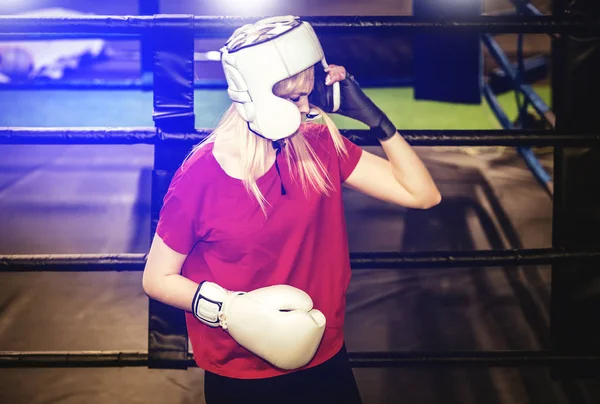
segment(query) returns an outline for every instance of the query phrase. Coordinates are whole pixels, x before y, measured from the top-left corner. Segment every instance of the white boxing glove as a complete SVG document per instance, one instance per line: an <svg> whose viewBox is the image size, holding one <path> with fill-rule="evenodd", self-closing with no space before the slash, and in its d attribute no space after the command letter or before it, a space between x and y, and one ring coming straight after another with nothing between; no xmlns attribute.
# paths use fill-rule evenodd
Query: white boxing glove
<svg viewBox="0 0 600 404"><path fill-rule="evenodd" d="M199 286L193 300L192 309L195 316L202 322L213 327L221 327L228 332L237 343L280 369L289 370L299 368L307 364L314 356L324 333L326 321L325 316L319 311L313 308L313 302L309 295L300 289L287 285L276 285L262 288L247 292L231 292L212 282L203 281Z"/></svg>

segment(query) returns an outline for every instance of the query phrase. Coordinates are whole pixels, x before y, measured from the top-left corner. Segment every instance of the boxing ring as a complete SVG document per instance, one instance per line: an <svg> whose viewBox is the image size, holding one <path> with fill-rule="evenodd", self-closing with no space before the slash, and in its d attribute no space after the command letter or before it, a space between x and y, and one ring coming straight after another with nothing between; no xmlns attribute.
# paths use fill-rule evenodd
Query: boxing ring
<svg viewBox="0 0 600 404"><path fill-rule="evenodd" d="M76 127L0 127L0 145L153 145L153 161L151 199L151 230L155 229L163 197L174 171L188 150L210 133L211 128L196 128L194 123L193 39L225 36L250 19L223 17L156 15L152 16L99 16L76 18L36 18L0 17L0 39L20 40L26 39L96 38L127 39L143 37L151 41L154 57L153 109L154 127L108 127L98 128ZM452 269L462 267L524 267L536 265L551 265L553 269L553 288L560 292L560 280L569 279L569 271L581 267L599 267L600 249L578 239L565 223L572 218L567 212L575 206L567 193L567 181L572 180L568 162L556 164L555 183L550 194L554 201L552 246L548 248L470 251L368 252L350 254L352 270L396 270L420 268ZM526 16L488 16L462 20L426 20L413 17L306 17L318 34L385 32L481 34L483 41L499 60L504 60L489 34L514 33L551 34L559 44L568 35L597 37L600 33L600 21L575 17L541 16L528 6ZM548 350L484 351L349 352L354 368L426 366L539 367L549 368L557 375L586 371L597 372L600 367L600 351L582 351L583 346L569 346L564 337L564 301L566 292L562 291L552 301L552 314L561 321L551 321L551 332L556 346ZM149 308L148 351L134 351L0 352L0 368L145 367L163 369L185 369L195 366L193 354L189 353L183 313L151 299ZM554 107L555 117L548 118L549 108L538 100L530 88L520 83L518 87L529 104L552 125L552 129L538 130L516 128L495 109L504 130L414 130L398 128L404 138L413 146L514 146L525 152L529 147L554 146L559 159L568 148L597 148L600 144L600 127L590 128L571 125L566 107L558 105ZM36 272L124 272L143 271L145 254L28 254L0 256L0 272L11 273ZM362 146L378 146L361 140L361 130L346 129L341 133ZM484 94L490 105L494 105L494 97L489 88L484 86ZM511 74L509 65L502 62L502 67ZM512 72L513 81L519 78Z"/></svg>

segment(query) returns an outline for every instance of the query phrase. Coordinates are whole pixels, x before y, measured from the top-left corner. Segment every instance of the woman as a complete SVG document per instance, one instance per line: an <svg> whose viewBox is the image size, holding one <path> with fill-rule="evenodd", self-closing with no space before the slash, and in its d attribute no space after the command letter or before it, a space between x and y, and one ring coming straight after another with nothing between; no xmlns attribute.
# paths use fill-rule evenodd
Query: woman
<svg viewBox="0 0 600 404"><path fill-rule="evenodd" d="M379 108L372 103L342 66L327 65L312 27L294 17L276 17L237 29L223 49L222 60L233 103L209 138L192 151L175 175L167 192L143 277L143 287L148 296L186 311L186 320L196 362L205 372L205 394L207 403L259 402L264 403L328 402L361 403L344 344L345 297L351 274L341 185L388 202L412 208L425 209L439 204L441 197L425 166ZM342 136L323 110L337 112L365 123L379 140L388 160L366 152Z"/></svg>

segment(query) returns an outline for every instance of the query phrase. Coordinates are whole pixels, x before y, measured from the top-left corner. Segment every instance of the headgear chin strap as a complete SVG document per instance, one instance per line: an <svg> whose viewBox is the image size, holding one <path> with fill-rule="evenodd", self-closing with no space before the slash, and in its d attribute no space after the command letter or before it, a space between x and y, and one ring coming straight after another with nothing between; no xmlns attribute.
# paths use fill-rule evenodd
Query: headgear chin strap
<svg viewBox="0 0 600 404"><path fill-rule="evenodd" d="M245 25L235 31L221 50L221 59L228 86L228 93L241 117L248 122L249 129L262 137L272 140L277 140L290 136L296 132L302 120L298 107L294 103L274 95L273 88L275 84L300 72L320 62L323 69L328 67L319 41L311 25L293 16L265 18L253 24Z"/></svg>

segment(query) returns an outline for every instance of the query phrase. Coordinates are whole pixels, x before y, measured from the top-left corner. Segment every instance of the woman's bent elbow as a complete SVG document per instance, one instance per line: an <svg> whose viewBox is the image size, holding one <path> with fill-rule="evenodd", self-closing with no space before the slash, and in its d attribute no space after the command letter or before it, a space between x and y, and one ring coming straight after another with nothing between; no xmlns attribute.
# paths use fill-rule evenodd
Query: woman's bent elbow
<svg viewBox="0 0 600 404"><path fill-rule="evenodd" d="M424 199L420 205L421 209L429 209L434 207L441 203L442 198L441 193L437 192L432 195L425 199Z"/></svg>
<svg viewBox="0 0 600 404"><path fill-rule="evenodd" d="M142 280L142 288L145 294L150 298L155 298L155 283L151 277L144 273Z"/></svg>

